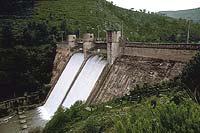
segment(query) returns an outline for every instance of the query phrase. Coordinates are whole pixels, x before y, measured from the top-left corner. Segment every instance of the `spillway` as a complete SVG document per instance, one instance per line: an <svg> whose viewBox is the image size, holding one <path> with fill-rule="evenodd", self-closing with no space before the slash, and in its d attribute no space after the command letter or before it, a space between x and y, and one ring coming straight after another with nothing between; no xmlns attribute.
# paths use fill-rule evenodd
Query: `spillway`
<svg viewBox="0 0 200 133"><path fill-rule="evenodd" d="M90 93L94 87L95 84L103 70L107 63L105 60L102 60L102 57L96 56L89 58L79 75L77 79L74 83L71 89L65 99L62 105L65 108L70 108L70 106L74 104L76 101L80 100L85 101L89 97Z"/></svg>
<svg viewBox="0 0 200 133"><path fill-rule="evenodd" d="M80 53L75 53L70 59L61 75L56 84L54 88L50 94L47 100L43 106L39 107L40 117L41 115L42 119L48 120L52 119L51 118L57 110L60 105L62 102L70 86L84 61L84 54Z"/></svg>

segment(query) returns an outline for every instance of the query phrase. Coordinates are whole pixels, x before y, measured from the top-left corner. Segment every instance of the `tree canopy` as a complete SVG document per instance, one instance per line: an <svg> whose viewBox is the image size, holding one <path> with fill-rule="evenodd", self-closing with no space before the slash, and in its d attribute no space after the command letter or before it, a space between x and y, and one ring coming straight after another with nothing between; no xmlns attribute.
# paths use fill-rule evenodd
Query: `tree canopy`
<svg viewBox="0 0 200 133"><path fill-rule="evenodd" d="M183 84L184 82L186 86L193 92L195 96L197 101L200 103L200 53L198 53L187 65L184 69L181 77Z"/></svg>

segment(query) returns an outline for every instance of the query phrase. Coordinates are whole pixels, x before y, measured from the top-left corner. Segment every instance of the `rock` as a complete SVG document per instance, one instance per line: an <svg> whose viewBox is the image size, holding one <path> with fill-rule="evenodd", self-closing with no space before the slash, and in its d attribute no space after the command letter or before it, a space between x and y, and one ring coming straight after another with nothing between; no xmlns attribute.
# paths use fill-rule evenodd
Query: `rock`
<svg viewBox="0 0 200 133"><path fill-rule="evenodd" d="M20 120L20 124L22 124L26 123L26 122L25 118L24 120Z"/></svg>
<svg viewBox="0 0 200 133"><path fill-rule="evenodd" d="M104 107L111 109L112 109L112 106L105 105L107 106Z"/></svg>
<svg viewBox="0 0 200 133"><path fill-rule="evenodd" d="M27 117L24 115L19 115L19 119L23 119Z"/></svg>
<svg viewBox="0 0 200 133"><path fill-rule="evenodd" d="M19 111L18 114L18 115L22 115L24 112Z"/></svg>
<svg viewBox="0 0 200 133"><path fill-rule="evenodd" d="M91 112L92 110L92 108L88 107L85 108L86 110Z"/></svg>
<svg viewBox="0 0 200 133"><path fill-rule="evenodd" d="M28 131L26 130L24 130L20 133L28 133Z"/></svg>
<svg viewBox="0 0 200 133"><path fill-rule="evenodd" d="M23 130L28 128L29 127L25 124L26 125L22 125L21 129Z"/></svg>

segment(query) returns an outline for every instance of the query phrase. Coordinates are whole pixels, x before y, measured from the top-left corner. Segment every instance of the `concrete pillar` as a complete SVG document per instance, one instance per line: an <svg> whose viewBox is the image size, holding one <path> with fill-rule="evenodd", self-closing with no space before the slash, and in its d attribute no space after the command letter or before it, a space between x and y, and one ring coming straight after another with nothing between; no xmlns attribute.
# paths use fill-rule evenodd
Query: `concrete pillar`
<svg viewBox="0 0 200 133"><path fill-rule="evenodd" d="M89 33L85 33L87 34L84 34L83 39L83 45L84 57L87 58L88 54L87 54L89 50L95 46L94 43L94 34Z"/></svg>
<svg viewBox="0 0 200 133"><path fill-rule="evenodd" d="M107 36L106 34L107 42L107 59L110 65L112 65L114 62L116 58L120 56L120 51L121 53L120 48L120 43L121 31L107 31Z"/></svg>
<svg viewBox="0 0 200 133"><path fill-rule="evenodd" d="M74 48L76 44L76 35L68 35L68 39L67 40L69 47L70 48Z"/></svg>

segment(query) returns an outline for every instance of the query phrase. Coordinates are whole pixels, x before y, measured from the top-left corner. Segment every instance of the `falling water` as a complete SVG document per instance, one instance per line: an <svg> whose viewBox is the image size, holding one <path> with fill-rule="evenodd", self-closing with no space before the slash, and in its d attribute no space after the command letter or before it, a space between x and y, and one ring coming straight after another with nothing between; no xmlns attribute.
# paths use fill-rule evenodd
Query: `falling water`
<svg viewBox="0 0 200 133"><path fill-rule="evenodd" d="M104 68L106 64L107 64L105 60L102 60L102 57L96 56L90 58L89 59L86 63L78 77L71 89L69 93L64 101L62 105L63 107L68 108L72 105L77 101L80 100L85 101L89 97L90 93L92 90L95 84Z"/></svg>
<svg viewBox="0 0 200 133"><path fill-rule="evenodd" d="M82 64L84 60L84 55L81 53L77 53L73 55L69 61L60 77L55 86L53 90L47 100L45 104L41 107L39 107L39 111L42 118L46 120L50 120L51 118L54 114L60 105L66 94L69 88L69 87L73 81Z"/></svg>

